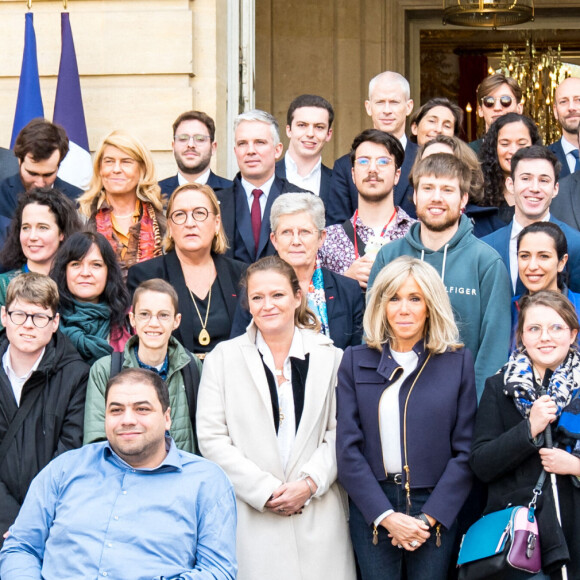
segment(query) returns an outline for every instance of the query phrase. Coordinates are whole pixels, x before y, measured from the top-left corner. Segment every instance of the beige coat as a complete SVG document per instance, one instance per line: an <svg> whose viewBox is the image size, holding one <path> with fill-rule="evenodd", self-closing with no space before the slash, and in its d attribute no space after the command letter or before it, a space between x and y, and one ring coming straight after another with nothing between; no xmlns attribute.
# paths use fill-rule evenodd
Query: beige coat
<svg viewBox="0 0 580 580"><path fill-rule="evenodd" d="M280 460L267 380L261 358L255 344L255 327L251 326L247 334L219 344L205 360L197 407L197 427L200 450L204 456L220 465L231 479L236 492L238 512L237 551L239 567L238 580L355 580L355 571L347 521L348 510L346 496L336 480L337 474L335 447L336 415L335 390L338 368L342 354L326 337L308 330L301 330L305 352L310 352L309 367L305 388L304 409L285 473ZM285 517L272 513L264 507L274 490L284 483L299 479L302 473L310 474L319 484L319 490L301 514Z"/></svg>

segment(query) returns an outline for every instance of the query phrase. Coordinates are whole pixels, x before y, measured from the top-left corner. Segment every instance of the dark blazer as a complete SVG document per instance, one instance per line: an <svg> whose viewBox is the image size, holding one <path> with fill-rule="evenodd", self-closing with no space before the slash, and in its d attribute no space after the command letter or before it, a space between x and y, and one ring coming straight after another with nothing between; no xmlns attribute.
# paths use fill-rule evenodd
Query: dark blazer
<svg viewBox="0 0 580 580"><path fill-rule="evenodd" d="M357 281L335 273L322 267L330 337L333 341L335 346L344 350L347 346L361 345L362 340L362 322L364 310L364 300L361 288ZM251 316L248 310L239 301L232 326L230 338L234 338L245 333L247 327L251 320Z"/></svg>
<svg viewBox="0 0 580 580"><path fill-rule="evenodd" d="M182 315L180 327L173 332L173 336L190 352L194 351L193 331L192 322L197 316L186 284L181 265L176 253L172 251L164 255L135 265L129 268L127 282L128 289L132 295L139 284L144 281L155 278L164 279L174 287L178 295L179 303L179 311ZM217 273L217 279L225 301L230 322L233 321L238 299L238 289L240 280L246 269L247 265L220 255L212 255Z"/></svg>
<svg viewBox="0 0 580 580"><path fill-rule="evenodd" d="M559 180L571 174L564 150L562 146L561 139L547 146L552 152L556 155L562 166L560 173Z"/></svg>
<svg viewBox="0 0 580 580"><path fill-rule="evenodd" d="M12 150L0 147L0 182L6 178L19 172L19 164L18 160L12 151Z"/></svg>
<svg viewBox="0 0 580 580"><path fill-rule="evenodd" d="M352 178L352 166L349 153L336 160L332 172L331 189L327 209L327 225L342 224L347 219L351 218L358 206L358 192ZM418 146L407 138L404 161L401 167L401 173L399 181L394 189L394 205L402 207L410 217L416 218L416 213L413 201L413 189L409 180L410 170L414 162Z"/></svg>
<svg viewBox="0 0 580 580"><path fill-rule="evenodd" d="M161 193L164 200L169 198L173 192L179 185L177 173L176 175L169 177L158 182L161 189ZM219 176L210 171L210 173L207 184L209 186L215 191L231 187L233 183L232 181Z"/></svg>
<svg viewBox="0 0 580 580"><path fill-rule="evenodd" d="M472 478L468 463L477 402L473 359L469 350L463 348L430 356L421 340L413 348L418 357L417 367L402 383L399 394L401 457L405 463L405 438L404 429L406 416L406 443L410 488L434 488L423 510L448 528L452 525L471 489ZM363 515L369 525L381 514L393 508L379 483L387 478L384 466L379 424L379 405L382 394L400 376L401 368L392 356L389 346L385 345L382 352L363 345L347 348L338 371L337 400L337 430L336 439L338 479ZM403 484L407 476L403 473Z"/></svg>
<svg viewBox="0 0 580 580"><path fill-rule="evenodd" d="M567 224L576 230L580 230L580 172L576 172L568 175L559 181L559 191L557 196L553 198L550 207L550 213L556 218Z"/></svg>
<svg viewBox="0 0 580 580"><path fill-rule="evenodd" d="M327 209L331 186L332 170L323 164L321 165L321 176L319 196ZM275 172L277 177L286 180L286 175L285 158L281 158L276 164ZM326 225L331 225L328 219L328 215L327 213Z"/></svg>
<svg viewBox="0 0 580 580"><path fill-rule="evenodd" d="M14 217L14 213L17 207L18 195L24 192L25 188L21 181L19 173L18 173L3 180L0 184L0 215L10 218ZM57 177L53 185L54 188L57 189L73 201L76 202L77 198L84 192L81 189Z"/></svg>
<svg viewBox="0 0 580 580"><path fill-rule="evenodd" d="M541 472L539 449L544 444L544 437L540 436L537 444L530 439L529 424L515 406L513 398L504 394L504 373L499 373L487 379L484 391L478 409L470 461L473 470L478 478L488 485L488 497L485 513L503 509L510 505L527 505L532 497L532 491ZM537 517L541 539L542 565L545 571L567 557L566 542L558 523L548 475L537 505ZM572 569L568 569L569 578L580 578L580 559L577 547L580 530L580 517L578 499L580 492L572 483L573 478L568 476L557 476L557 481L564 532L568 545L572 550L574 563ZM554 427L554 443L557 439L557 433ZM560 574L551 577L561 578Z"/></svg>
<svg viewBox="0 0 580 580"><path fill-rule="evenodd" d="M580 292L580 233L565 223L557 219L550 213L550 222L554 223L561 228L567 240L568 248L568 262L565 268L569 274L568 286L574 292ZM500 255L506 266L509 274L510 267L509 244L512 224L511 223L506 226L481 239L495 249ZM514 295L521 295L526 292L526 288L518 277L515 293ZM510 287L512 287L510 275Z"/></svg>
<svg viewBox="0 0 580 580"><path fill-rule="evenodd" d="M246 194L241 182L241 177L239 173L235 179L232 187L216 192L220 205L222 223L230 246L225 256L251 264L261 258L275 253L275 249L270 239L270 213L273 202L283 193L309 193L286 180L276 177L273 182L267 200L266 206L263 214L257 254L251 224L251 216Z"/></svg>

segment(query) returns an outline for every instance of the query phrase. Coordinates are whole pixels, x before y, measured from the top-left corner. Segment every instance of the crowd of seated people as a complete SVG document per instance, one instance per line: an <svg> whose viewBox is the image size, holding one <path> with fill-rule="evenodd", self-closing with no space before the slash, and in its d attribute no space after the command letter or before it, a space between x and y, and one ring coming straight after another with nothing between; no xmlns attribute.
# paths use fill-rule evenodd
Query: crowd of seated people
<svg viewBox="0 0 580 580"><path fill-rule="evenodd" d="M580 79L567 78L557 87L553 107L563 137L547 147L534 120L523 114L522 91L515 80L498 73L485 78L477 89L477 113L485 123L485 135L470 144L464 140L463 111L447 98L434 98L416 107L406 78L389 70L371 79L365 107L370 122L331 169L322 163L323 150L333 135L334 107L319 95L301 94L288 105L285 155L276 118L264 110L245 111L235 119L233 141L239 173L222 178L210 169L217 149L215 122L203 111L181 112L173 125L172 146L178 173L159 181L150 150L136 135L113 129L95 150L92 181L84 192L56 176L69 147L65 131L44 119L33 119L17 137L11 174L0 182L0 531L0 579L109 576L229 580L454 579L460 535L481 515L521 501L523 485L530 494L542 470L549 473L536 511L548 539L541 543L543 568L533 580L560 577L564 565L568 578L580 580L580 372L577 342L580 277L580 169Z"/></svg>

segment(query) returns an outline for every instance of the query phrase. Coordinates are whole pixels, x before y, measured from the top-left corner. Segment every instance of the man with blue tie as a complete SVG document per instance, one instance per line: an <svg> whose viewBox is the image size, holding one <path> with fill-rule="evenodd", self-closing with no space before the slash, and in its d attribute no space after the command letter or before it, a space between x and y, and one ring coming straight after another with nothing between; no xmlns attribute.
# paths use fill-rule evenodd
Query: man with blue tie
<svg viewBox="0 0 580 580"><path fill-rule="evenodd" d="M283 146L280 140L278 123L271 114L257 109L240 114L234 122L235 137L234 150L240 171L235 178L233 186L217 192L222 218L222 222L229 244L226 256L249 263L275 253L275 249L270 239L270 208L277 197L283 193L304 192L302 189L275 175L276 160L281 156Z"/></svg>
<svg viewBox="0 0 580 580"><path fill-rule="evenodd" d="M369 84L369 98L365 102L366 113L371 117L374 129L389 133L398 139L404 150L404 160L401 169L400 178L394 190L394 204L401 207L409 216L416 217L415 207L412 199L413 189L409 181L409 173L414 161L418 146L407 138L405 133L406 119L413 111L413 101L410 97L410 87L408 81L399 73L387 71L374 77ZM352 217L358 205L358 192L352 177L352 165L349 152L335 161L327 207L327 224L341 224Z"/></svg>
<svg viewBox="0 0 580 580"><path fill-rule="evenodd" d="M547 147L555 153L562 166L560 174L560 179L580 170L578 139L577 133L580 121L580 78L570 77L563 80L556 89L553 104L554 117L561 127L562 135L560 139Z"/></svg>

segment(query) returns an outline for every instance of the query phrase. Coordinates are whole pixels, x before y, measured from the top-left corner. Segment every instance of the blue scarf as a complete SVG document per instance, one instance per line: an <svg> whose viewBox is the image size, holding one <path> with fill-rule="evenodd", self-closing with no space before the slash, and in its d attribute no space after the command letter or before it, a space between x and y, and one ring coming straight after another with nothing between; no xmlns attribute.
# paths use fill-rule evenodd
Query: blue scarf
<svg viewBox="0 0 580 580"><path fill-rule="evenodd" d="M315 314L321 325L321 333L329 338L329 327L325 295L323 275L319 260L317 260L315 270L311 281L307 298L308 306Z"/></svg>

